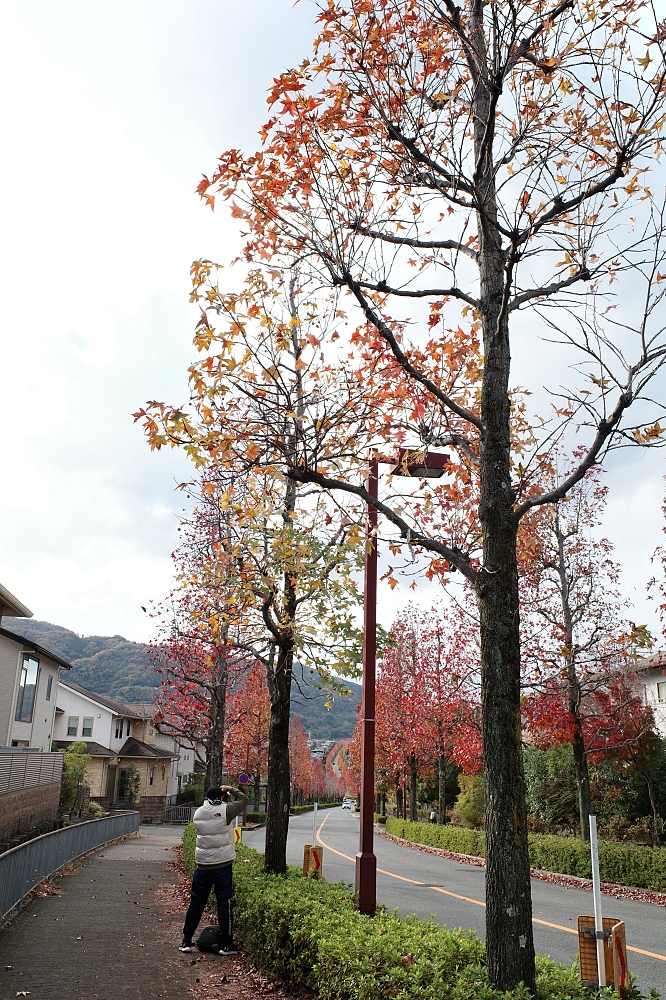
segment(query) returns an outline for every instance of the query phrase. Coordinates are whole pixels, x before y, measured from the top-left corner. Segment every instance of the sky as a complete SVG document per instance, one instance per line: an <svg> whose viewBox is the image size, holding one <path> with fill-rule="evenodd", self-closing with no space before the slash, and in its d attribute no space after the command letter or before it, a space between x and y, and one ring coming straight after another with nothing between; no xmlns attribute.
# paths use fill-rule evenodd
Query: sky
<svg viewBox="0 0 666 1000"><path fill-rule="evenodd" d="M308 56L316 9L306 0L246 0L240 5L221 0L147 0L99 4L84 0L4 2L0 6L0 69L4 155L0 164L0 383L3 471L0 499L0 581L41 618L86 634L119 634L140 642L151 638L150 620L142 610L168 594L178 516L187 502L175 486L191 477L192 467L178 451L151 454L131 413L151 398L184 404L196 311L188 304L190 263L199 257L228 262L239 247L237 231L223 208L212 214L193 192L202 174L212 172L218 154L230 147L254 150L257 131L268 116L264 99L274 75ZM645 582L653 573L650 556L662 537L663 454L634 451L612 457L606 479L611 494L604 527L624 568L624 591L634 600L637 620L658 629L653 607L645 601ZM386 625L412 592L402 588L380 596L381 618ZM429 602L437 591L421 589L419 601Z"/></svg>

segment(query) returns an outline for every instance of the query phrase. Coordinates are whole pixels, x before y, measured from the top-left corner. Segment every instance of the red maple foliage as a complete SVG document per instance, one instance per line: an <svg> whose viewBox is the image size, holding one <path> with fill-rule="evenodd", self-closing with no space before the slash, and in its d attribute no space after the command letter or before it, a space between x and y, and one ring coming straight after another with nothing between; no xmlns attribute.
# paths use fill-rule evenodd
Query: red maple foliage
<svg viewBox="0 0 666 1000"><path fill-rule="evenodd" d="M637 696L634 662L639 651L653 644L647 629L628 620L628 605L619 593L619 566L612 558L612 544L597 535L606 500L606 488L601 485L599 469L594 469L560 502L531 514L523 523L520 538L522 655L523 659L523 717L529 741L542 748L561 743L572 743L577 778L581 830L588 836L588 817L592 809L588 762L611 756L620 759L630 744L634 746L655 727L652 715Z"/></svg>
<svg viewBox="0 0 666 1000"><path fill-rule="evenodd" d="M255 812L259 809L261 786L267 775L269 742L270 704L264 666L256 661L251 666L242 681L231 693L228 700L226 747L227 772L245 772L252 778Z"/></svg>

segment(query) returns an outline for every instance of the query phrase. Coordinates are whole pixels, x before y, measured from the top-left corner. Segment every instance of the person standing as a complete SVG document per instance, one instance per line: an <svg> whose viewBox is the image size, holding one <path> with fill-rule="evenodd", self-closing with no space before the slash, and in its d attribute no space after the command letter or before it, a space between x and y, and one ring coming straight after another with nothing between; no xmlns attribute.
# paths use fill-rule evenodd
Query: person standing
<svg viewBox="0 0 666 1000"><path fill-rule="evenodd" d="M233 941L232 890L232 864L235 858L234 831L233 821L246 807L249 801L242 791L226 785L208 787L203 805L196 810L193 820L197 833L195 855L196 867L193 875L190 904L185 917L182 943L178 949L186 953L193 949L192 939L200 921L212 888L215 888L218 910L218 921L220 928L220 954L237 954Z"/></svg>

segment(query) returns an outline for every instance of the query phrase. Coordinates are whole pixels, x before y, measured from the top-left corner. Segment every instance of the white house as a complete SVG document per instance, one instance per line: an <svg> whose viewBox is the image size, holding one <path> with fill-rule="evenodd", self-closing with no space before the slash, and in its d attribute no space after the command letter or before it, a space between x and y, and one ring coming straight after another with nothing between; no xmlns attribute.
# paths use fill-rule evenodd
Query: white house
<svg viewBox="0 0 666 1000"><path fill-rule="evenodd" d="M146 739L150 738L155 746L178 755L172 774L176 780L174 792L180 789L181 785L187 782L190 775L195 772L205 772L205 767L199 764L197 756L192 747L183 745L173 736L160 732L155 727L153 721L157 710L155 704L145 703L128 706L140 717L146 721Z"/></svg>
<svg viewBox="0 0 666 1000"><path fill-rule="evenodd" d="M174 801L178 788L178 769L179 749L163 748L156 743L152 721L132 708L65 679L61 679L58 689L54 739L61 748L74 741L84 741L92 759L86 770L86 782L90 788L92 798L108 809L127 798L127 768L132 765L139 771L139 807L143 821L162 818L165 807Z"/></svg>
<svg viewBox="0 0 666 1000"><path fill-rule="evenodd" d="M33 613L0 583L0 853L12 845L12 838L29 833L34 836L51 831L57 820L63 759L62 755L50 752L56 707L56 695L60 668L70 668L68 663L36 643L2 627L3 616L14 619L31 618Z"/></svg>
<svg viewBox="0 0 666 1000"><path fill-rule="evenodd" d="M126 706L112 699L89 690L62 677L58 686L57 701L57 713L54 734L54 739L59 742L69 742L76 740L93 741L117 753L124 744L127 738L133 735L133 726L142 720Z"/></svg>
<svg viewBox="0 0 666 1000"><path fill-rule="evenodd" d="M31 640L1 626L2 616L17 618L31 618L33 613L0 584L0 746L30 747L49 752L53 735L56 710L56 698L60 669L71 669L70 663Z"/></svg>
<svg viewBox="0 0 666 1000"><path fill-rule="evenodd" d="M641 658L636 665L638 680L639 692L644 703L652 708L656 725L662 737L666 737L666 651L660 651L649 657Z"/></svg>

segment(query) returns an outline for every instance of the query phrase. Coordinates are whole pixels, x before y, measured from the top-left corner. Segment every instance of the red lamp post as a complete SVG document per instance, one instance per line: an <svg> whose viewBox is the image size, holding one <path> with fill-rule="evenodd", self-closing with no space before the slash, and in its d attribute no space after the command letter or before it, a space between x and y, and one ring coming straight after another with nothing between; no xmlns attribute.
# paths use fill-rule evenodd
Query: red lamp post
<svg viewBox="0 0 666 1000"><path fill-rule="evenodd" d="M374 817L375 702L376 635L377 573L377 539L376 534L378 515L376 507L368 504L366 508L366 547L365 556L363 666L361 716L361 774L360 849L356 856L356 874L355 885L357 904L359 912L373 916L376 908L376 858L373 851ZM378 495L378 459L370 458L366 487L369 494L376 499Z"/></svg>
<svg viewBox="0 0 666 1000"><path fill-rule="evenodd" d="M361 713L361 737L360 838L359 851L356 856L355 887L357 907L362 914L374 915L376 907L376 859L373 849L375 797L374 788L375 738L376 617L377 595L377 533L378 513L376 507L369 503L366 507L366 549L365 553L363 667ZM391 468L391 474L424 478L438 478L442 476L448 463L448 455L400 448L397 464ZM366 487L368 494L376 500L378 496L378 458L375 454L370 457Z"/></svg>

